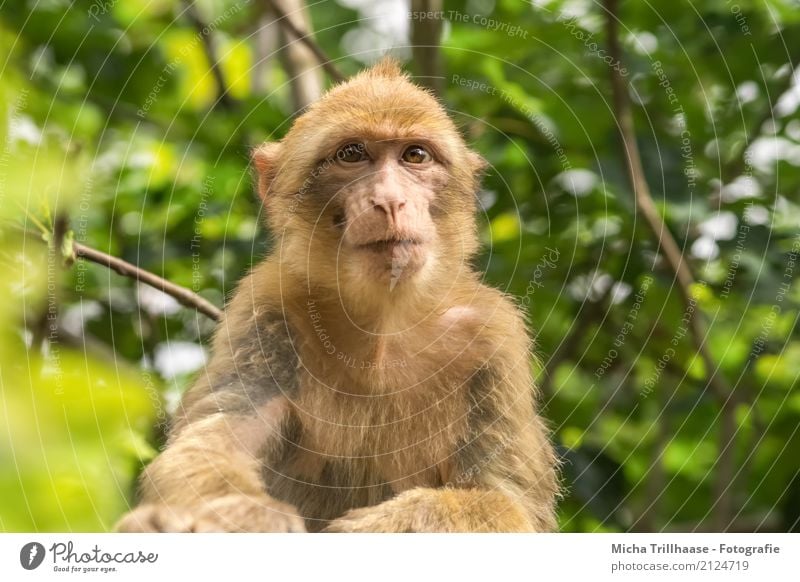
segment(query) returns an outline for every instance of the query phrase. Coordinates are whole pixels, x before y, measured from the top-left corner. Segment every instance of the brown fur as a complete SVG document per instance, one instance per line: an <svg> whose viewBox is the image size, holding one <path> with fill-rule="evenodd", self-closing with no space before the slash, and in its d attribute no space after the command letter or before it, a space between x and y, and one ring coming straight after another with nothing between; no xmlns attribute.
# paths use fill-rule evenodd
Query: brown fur
<svg viewBox="0 0 800 582"><path fill-rule="evenodd" d="M412 84L392 61L385 61L333 90L301 116L281 142L262 145L254 154L259 189L276 242L276 251L242 281L215 336L212 362L185 397L165 451L144 473L143 504L118 525L122 531L297 531L303 522L309 531L544 531L555 529L556 459L536 407L530 369L530 344L521 313L507 296L481 284L469 263L477 248L474 198L483 161L466 147L436 98ZM328 163L332 154L348 141L365 141L372 157L365 163ZM425 145L435 161L417 167L397 160L409 143ZM382 239L419 241L364 252L359 245ZM387 199L398 216L380 206Z"/></svg>

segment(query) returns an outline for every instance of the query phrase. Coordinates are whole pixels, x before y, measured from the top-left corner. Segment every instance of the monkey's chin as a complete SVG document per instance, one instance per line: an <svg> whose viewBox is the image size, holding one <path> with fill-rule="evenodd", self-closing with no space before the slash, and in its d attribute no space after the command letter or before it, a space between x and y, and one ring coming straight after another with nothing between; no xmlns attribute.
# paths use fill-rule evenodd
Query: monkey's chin
<svg viewBox="0 0 800 582"><path fill-rule="evenodd" d="M399 241L380 241L355 247L357 261L364 276L389 291L394 291L398 286L415 278L423 271L428 259L427 249L424 243L408 240Z"/></svg>

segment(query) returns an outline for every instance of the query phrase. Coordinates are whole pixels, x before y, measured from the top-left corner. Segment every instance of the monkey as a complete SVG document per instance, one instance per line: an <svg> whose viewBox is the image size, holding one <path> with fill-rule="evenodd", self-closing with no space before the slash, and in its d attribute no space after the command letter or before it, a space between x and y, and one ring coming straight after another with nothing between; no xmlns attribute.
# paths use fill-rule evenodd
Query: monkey
<svg viewBox="0 0 800 582"><path fill-rule="evenodd" d="M560 483L557 459L545 421L539 413L532 371L533 353L526 317L509 295L483 283L472 262L479 249L477 191L488 163L468 146L438 98L414 83L394 59L386 58L330 90L298 116L284 138L255 147L252 156L258 193L274 244L268 255L241 280L215 333L209 362L180 402L164 450L145 469L140 480L141 504L122 518L115 530L127 532L546 532L555 530Z"/></svg>

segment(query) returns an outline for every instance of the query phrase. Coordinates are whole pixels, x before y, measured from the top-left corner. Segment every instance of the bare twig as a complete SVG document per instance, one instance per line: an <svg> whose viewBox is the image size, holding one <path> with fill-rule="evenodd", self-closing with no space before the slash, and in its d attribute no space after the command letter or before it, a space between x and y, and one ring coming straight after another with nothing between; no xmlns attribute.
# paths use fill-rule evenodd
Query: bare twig
<svg viewBox="0 0 800 582"><path fill-rule="evenodd" d="M335 82L343 82L346 78L336 67L324 52L309 34L299 29L292 21L277 2L270 0L270 4L280 23L284 27L296 38L302 43L310 49L323 68Z"/></svg>
<svg viewBox="0 0 800 582"><path fill-rule="evenodd" d="M213 29L203 21L202 17L193 0L184 0L183 3L185 7L184 13L192 24L195 29L197 35L201 41L213 77L217 86L218 96L218 102L225 108L230 109L234 106L235 102L228 92L228 87L219 63L216 44L213 34Z"/></svg>
<svg viewBox="0 0 800 582"><path fill-rule="evenodd" d="M175 298L180 304L198 311L215 320L219 320L222 314L220 310L208 301L190 290L180 286L123 260L79 243L72 243L76 257L81 258L105 266L121 275L149 285Z"/></svg>
<svg viewBox="0 0 800 582"><path fill-rule="evenodd" d="M313 52L305 44L290 42L291 36L286 26L283 26L283 34L285 41L280 54L285 68L289 74L294 107L296 112L300 112L312 103L319 99L323 91L324 79L322 70L317 66L317 59ZM310 20L303 0L271 0L271 6L280 6L282 11L286 14L285 18L297 28L304 30L307 37L312 33Z"/></svg>
<svg viewBox="0 0 800 582"><path fill-rule="evenodd" d="M141 282L161 291L177 300L183 306L197 310L212 319L217 321L221 319L222 314L221 310L197 294L191 291L121 259L74 241L72 245L74 256L106 267L125 277ZM40 233L35 232L24 229L19 229L27 236L42 242L46 242ZM56 252L60 252L57 248Z"/></svg>
<svg viewBox="0 0 800 582"><path fill-rule="evenodd" d="M412 21L411 38L413 59L421 81L438 94L441 94L443 82L441 55L439 44L441 39L443 20L436 18L416 18ZM443 0L412 0L412 12L416 14L442 13L443 7Z"/></svg>
<svg viewBox="0 0 800 582"><path fill-rule="evenodd" d="M715 492L717 499L716 514L718 527L723 530L729 522L733 511L733 503L731 486L735 472L734 442L736 434L735 410L736 394L723 377L706 343L708 332L703 316L692 295L691 289L694 279L682 252L657 210L646 179L636 139L633 117L625 80L617 67L609 67L613 96L613 105L625 154L624 161L635 199L637 209L643 216L676 279L678 291L690 317L689 322L690 336L705 366L708 387L715 396L721 408L720 452L716 470ZM606 29L610 56L617 62L623 62L618 33L617 0L604 0L606 15Z"/></svg>
<svg viewBox="0 0 800 582"><path fill-rule="evenodd" d="M265 4L260 3L255 6L259 12L257 23L257 31L255 35L255 49L256 57L252 69L252 90L255 95L265 94L268 66L277 47L280 31L279 26Z"/></svg>

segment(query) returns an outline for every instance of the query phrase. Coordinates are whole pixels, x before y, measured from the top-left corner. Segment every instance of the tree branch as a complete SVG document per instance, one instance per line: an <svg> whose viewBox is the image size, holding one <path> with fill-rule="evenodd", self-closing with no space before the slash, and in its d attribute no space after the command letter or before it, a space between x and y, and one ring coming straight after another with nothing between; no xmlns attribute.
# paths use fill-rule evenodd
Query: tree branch
<svg viewBox="0 0 800 582"><path fill-rule="evenodd" d="M438 94L441 94L443 82L441 55L439 48L444 20L436 18L415 18L411 24L411 38L413 59L417 70L417 74L421 76L421 81ZM411 4L413 13L441 13L443 6L443 0L412 0Z"/></svg>
<svg viewBox="0 0 800 582"><path fill-rule="evenodd" d="M157 289L173 297L182 305L196 310L217 321L221 319L221 310L197 294L187 289L140 268L128 262L79 243L74 242L73 246L76 257L81 258L105 266L123 276L141 282Z"/></svg>
<svg viewBox="0 0 800 582"><path fill-rule="evenodd" d="M721 406L720 451L716 474L715 494L717 499L717 523L721 530L728 525L733 511L733 505L731 485L735 471L734 441L736 434L735 410L736 394L723 378L705 341L708 333L704 318L691 293L694 278L680 249L657 210L646 179L636 139L633 117L626 83L618 67L609 67L614 109L625 154L624 161L634 195L637 210L641 213L664 255L677 283L678 290L687 312L691 315L689 322L690 336L706 368L707 386L715 396ZM610 55L614 62L623 62L618 33L617 0L604 0L606 15L606 29Z"/></svg>
<svg viewBox="0 0 800 582"><path fill-rule="evenodd" d="M299 29L278 4L275 0L270 0L272 10L276 14L281 25L303 44L310 49L323 68L335 82L343 82L346 78L336 67L324 52L309 34Z"/></svg>
<svg viewBox="0 0 800 582"><path fill-rule="evenodd" d="M210 70L217 86L218 94L218 102L227 109L232 109L235 104L234 99L228 94L228 87L219 63L216 44L214 38L212 37L213 31L203 20L193 0L184 0L183 3L185 7L184 13L192 24L203 46L204 52L209 63Z"/></svg>
<svg viewBox="0 0 800 582"><path fill-rule="evenodd" d="M266 77L271 56L275 53L280 33L279 25L273 15L269 13L269 7L263 3L258 3L257 8L258 12L255 39L255 49L256 56L252 69L252 92L260 96L266 92Z"/></svg>
<svg viewBox="0 0 800 582"><path fill-rule="evenodd" d="M317 65L317 58L307 46L299 43L290 42L290 34L284 25L283 34L285 41L281 51L281 59L290 77L294 108L298 113L302 111L309 105L319 99L323 91L324 79L322 72ZM301 26L307 36L311 35L311 23L303 0L271 0L271 6L280 5L285 14L286 22L291 22L298 30Z"/></svg>
<svg viewBox="0 0 800 582"><path fill-rule="evenodd" d="M183 306L197 310L215 321L219 321L222 315L222 311L205 299L192 291L169 281L121 259L76 242L72 242L74 257L86 260L106 267L125 277L141 282L161 291L175 299ZM19 229L24 234L41 242L46 242L39 233L23 229ZM60 252L57 248L55 252Z"/></svg>

